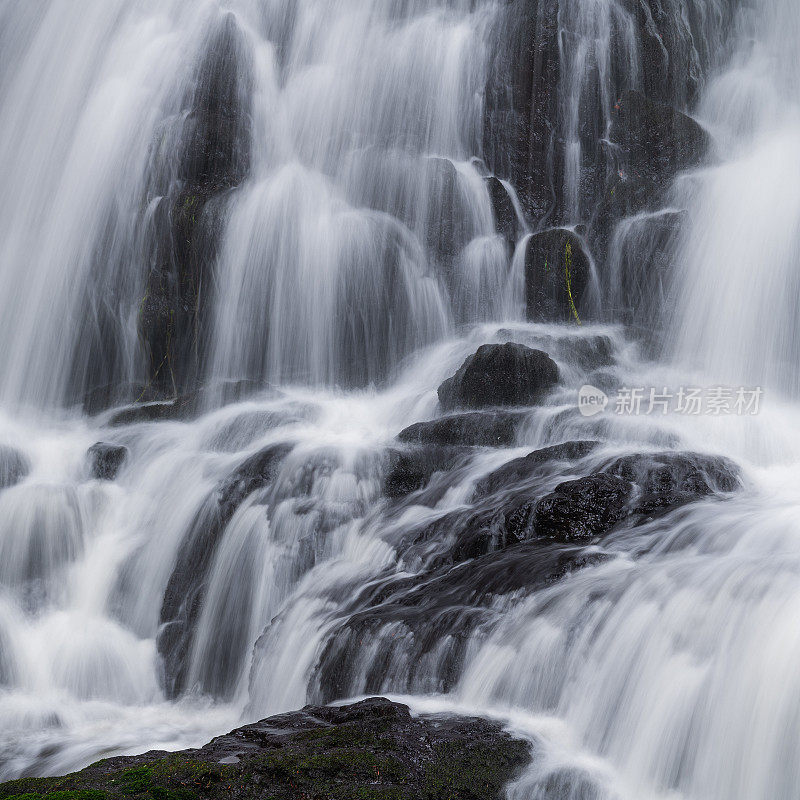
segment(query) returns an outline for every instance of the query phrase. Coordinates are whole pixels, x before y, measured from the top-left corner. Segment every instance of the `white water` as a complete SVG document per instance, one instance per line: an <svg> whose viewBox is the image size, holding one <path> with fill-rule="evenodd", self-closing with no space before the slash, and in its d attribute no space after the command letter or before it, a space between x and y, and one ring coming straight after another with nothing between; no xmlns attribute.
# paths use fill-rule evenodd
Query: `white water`
<svg viewBox="0 0 800 800"><path fill-rule="evenodd" d="M544 444L594 436L605 442L590 465L622 452L669 447L729 454L745 468L745 490L735 498L705 501L603 543L613 558L535 593L501 593L471 637L446 704L504 716L537 742L535 763L510 791L511 798L749 800L797 797L800 736L799 640L795 622L800 606L800 447L796 407L783 396L799 390L796 333L800 155L800 12L793 0L781 0L741 18L737 54L705 91L698 113L715 135L715 163L675 187L692 220L675 260L681 269L665 314L678 354L667 367L646 363L618 327L563 328L520 324L522 258L513 258L496 232L488 196L473 156L479 152L482 79L494 2L230 2L252 63L252 165L248 179L226 197L208 368L213 379L267 378L281 386L191 420L107 427L108 414L93 418L65 409L90 387L100 317L113 317L113 379L142 379L136 319L148 268L146 217L159 187L177 179L153 153L153 142L174 155L168 120L180 118L193 67L220 16L220 3L96 1L78 15L70 2L0 4L0 88L0 162L4 171L0 255L0 443L22 453L30 468L22 482L0 491L0 777L66 772L107 754L197 745L241 722L300 706L321 696L320 657L356 593L386 575L420 572L431 553L403 549L403 532L465 505L477 480L503 462ZM403 426L437 415L435 389L480 343L510 339L541 345L560 363L563 385L543 409L533 410L515 449L482 452L431 508L415 504L388 518L380 490L387 449ZM205 601L194 624L181 697L169 699L157 645L164 598L175 564L222 480L266 445L289 442L293 448L270 485L247 498L228 521L208 568ZM764 385L767 399L757 418L580 418L573 398L582 382L632 385ZM377 682L384 692L437 696L454 642L445 634L418 664L408 628L395 621L376 631L351 661L346 694L359 695L376 682L369 669L390 653ZM627 20L617 3L585 3L561 21L586 37L570 55L562 89L573 99L588 90L583 71L598 68L603 89L610 67L594 49ZM90 478L85 452L98 439L126 445L131 453L114 483ZM579 213L579 118L570 118L567 175L570 213ZM598 371L579 365L580 346L600 334L611 341L614 364ZM443 229L442 198L458 208L455 254L438 252L430 239ZM628 62L636 70L635 42L625 39Z"/></svg>

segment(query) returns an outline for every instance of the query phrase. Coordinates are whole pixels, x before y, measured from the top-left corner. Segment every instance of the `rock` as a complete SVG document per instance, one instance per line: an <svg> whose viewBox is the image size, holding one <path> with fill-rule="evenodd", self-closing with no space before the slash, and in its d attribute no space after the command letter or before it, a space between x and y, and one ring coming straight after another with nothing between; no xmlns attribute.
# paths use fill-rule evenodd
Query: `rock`
<svg viewBox="0 0 800 800"><path fill-rule="evenodd" d="M154 422L187 419L194 415L197 411L199 406L199 395L195 393L190 393L171 400L133 404L112 414L107 424L112 427L119 427L132 424L147 422Z"/></svg>
<svg viewBox="0 0 800 800"><path fill-rule="evenodd" d="M390 466L383 480L383 492L388 498L396 499L408 495L425 487L436 472L449 471L464 459L464 452L462 448L454 447L443 447L434 445L416 448L408 451L395 450L390 452Z"/></svg>
<svg viewBox="0 0 800 800"><path fill-rule="evenodd" d="M97 442L89 448L88 453L90 465L90 473L93 478L104 480L113 481L116 477L129 452L127 447L104 442Z"/></svg>
<svg viewBox="0 0 800 800"><path fill-rule="evenodd" d="M30 463L26 457L17 450L7 445L0 445L0 489L4 489L16 485L26 477L30 471Z"/></svg>
<svg viewBox="0 0 800 800"><path fill-rule="evenodd" d="M638 91L627 91L617 100L610 139L621 146L620 171L651 184L654 188L662 187L681 171L700 164L707 151L710 139L704 129L690 117L669 106L649 99Z"/></svg>
<svg viewBox="0 0 800 800"><path fill-rule="evenodd" d="M520 532L518 536L525 537L524 531L531 526L537 538L549 538L564 542L584 541L606 533L625 516L626 505L632 493L631 483L621 478L606 474L598 474L560 484L556 490L536 503L522 506L511 513L507 519L507 527Z"/></svg>
<svg viewBox="0 0 800 800"><path fill-rule="evenodd" d="M559 98L558 88L561 75L561 62L559 44L559 3L548 0L513 0L505 4L498 15L486 85L483 139L483 151L491 173L511 181L516 190L523 208L531 218L538 220L552 215L561 204L560 196L564 166L563 145L557 129Z"/></svg>
<svg viewBox="0 0 800 800"><path fill-rule="evenodd" d="M293 447L287 444L270 445L247 459L223 481L207 499L195 517L180 547L164 593L160 614L160 626L157 642L158 651L164 662L165 687L168 697L176 697L184 690L188 667L187 658L194 641L196 622L201 612L205 596L208 573L225 530L239 505L253 492L265 489L275 478L280 464Z"/></svg>
<svg viewBox="0 0 800 800"><path fill-rule="evenodd" d="M23 795L115 800L133 795L182 800L225 798L232 800L318 798L329 800L440 800L451 797L463 800L501 800L504 786L519 774L531 759L531 743L513 737L498 723L479 718L438 714L412 717L407 706L379 698L371 698L357 703L338 707L309 707L239 728L199 748L171 753L152 751L142 755L107 758L68 776L57 778L28 778L0 785L0 799Z"/></svg>
<svg viewBox="0 0 800 800"><path fill-rule="evenodd" d="M526 306L528 319L538 321L567 321L580 324L579 310L591 277L590 261L581 238L568 229L556 228L533 234L528 242L525 257Z"/></svg>
<svg viewBox="0 0 800 800"><path fill-rule="evenodd" d="M416 423L401 431L398 438L401 442L419 444L446 446L477 447L510 447L515 443L517 428L527 415L516 412L500 412L473 412L449 415L433 421Z"/></svg>
<svg viewBox="0 0 800 800"><path fill-rule="evenodd" d="M452 284L452 262L476 234L470 223L472 212L469 205L469 197L462 183L462 179L450 158L430 157L425 160L426 166L423 177L427 201L425 218L426 246L433 260L438 263L447 281Z"/></svg>
<svg viewBox="0 0 800 800"><path fill-rule="evenodd" d="M740 471L734 463L724 457L690 453L663 452L652 454L640 454L622 457L606 468L607 474L625 479L638 487L638 492L630 513L649 517L661 514L716 493L731 493L741 487Z"/></svg>
<svg viewBox="0 0 800 800"><path fill-rule="evenodd" d="M251 151L250 111L252 78L252 66L246 41L233 12L220 12L211 22L206 35L205 48L184 101L184 113L175 117L179 129L165 131L163 139L172 145L155 156L164 162L152 175L178 174L169 185L149 187L148 195L162 198L146 221L151 268L139 306L138 329L147 363L147 384L158 394L171 396L193 390L200 374L212 292L211 269L215 261L229 193L249 174Z"/></svg>
<svg viewBox="0 0 800 800"><path fill-rule="evenodd" d="M623 520L636 524L716 493L731 493L741 486L738 467L726 458L690 453L664 452L653 454L637 454L617 459L602 471L558 485L554 491L538 501L526 501L507 512L503 521L506 534L521 541L532 536L566 542L588 540L607 533Z"/></svg>
<svg viewBox="0 0 800 800"><path fill-rule="evenodd" d="M544 466L551 466L553 462L572 462L583 458L594 450L600 444L595 441L572 441L535 450L522 458L514 459L491 473L476 484L475 491L475 498L492 494L505 488L516 487L521 481L530 478L531 474L540 472Z"/></svg>
<svg viewBox="0 0 800 800"><path fill-rule="evenodd" d="M530 405L540 400L544 393L558 382L559 372L557 365L546 353L514 343L481 346L475 354L467 358L455 375L443 382L438 389L440 404L445 411L457 408L477 408L501 406Z"/></svg>
<svg viewBox="0 0 800 800"><path fill-rule="evenodd" d="M607 560L610 556L582 546L531 540L459 564L412 576L391 576L381 583L372 583L352 602L351 613L330 636L318 662L314 681L325 699L351 696L356 692L375 692L385 681L390 668L394 691L423 692L448 692L460 680L466 648L476 627L500 624L503 614L492 607L497 598L514 593L529 594L560 580L570 573ZM429 683L426 675L418 673L419 664L428 662L432 656L436 659L437 682Z"/></svg>
<svg viewBox="0 0 800 800"><path fill-rule="evenodd" d="M518 220L512 199L507 189L496 176L486 176L485 181L491 202L496 231L503 236L512 252L518 237Z"/></svg>

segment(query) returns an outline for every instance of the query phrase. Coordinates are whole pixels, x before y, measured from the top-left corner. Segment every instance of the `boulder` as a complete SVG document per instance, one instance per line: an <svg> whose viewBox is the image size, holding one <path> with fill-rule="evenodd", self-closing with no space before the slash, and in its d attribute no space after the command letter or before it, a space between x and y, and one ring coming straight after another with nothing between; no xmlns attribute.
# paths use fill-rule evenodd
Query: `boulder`
<svg viewBox="0 0 800 800"><path fill-rule="evenodd" d="M605 470L606 474L623 478L636 486L638 491L630 513L650 517L665 513L686 504L717 493L731 493L741 487L740 469L731 461L723 457L692 453L661 452L652 454L641 454L626 456L616 460Z"/></svg>
<svg viewBox="0 0 800 800"><path fill-rule="evenodd" d="M131 796L192 800L267 798L286 800L309 798L379 800L433 800L450 797L466 800L500 800L505 785L518 776L531 759L531 743L506 732L500 723L479 718L445 714L412 716L407 706L381 698L371 698L357 703L333 707L311 707L263 720L217 737L201 748L175 752L151 751L142 755L105 758L79 772L56 778L27 778L0 785L0 797L121 798Z"/></svg>
<svg viewBox="0 0 800 800"><path fill-rule="evenodd" d="M591 278L590 260L582 239L572 231L564 228L556 228L533 234L528 242L525 257L526 316L531 320L581 323L579 312L583 298Z"/></svg>
<svg viewBox="0 0 800 800"><path fill-rule="evenodd" d="M692 118L670 106L650 99L640 92L631 90L624 93L615 104L614 119L610 134L611 140L620 146L619 172L645 182L655 188L664 187L678 172L700 164L707 151L710 140L705 130Z"/></svg>
<svg viewBox="0 0 800 800"><path fill-rule="evenodd" d="M438 389L439 400L443 409L531 405L539 401L545 393L559 381L559 371L557 365L546 353L516 343L482 345L476 353L466 359L455 375L443 382Z"/></svg>
<svg viewBox="0 0 800 800"><path fill-rule="evenodd" d="M442 446L423 446L408 450L394 450L389 453L390 465L383 479L383 492L386 497L396 499L406 496L425 487L435 473L448 471L452 469L464 459L464 450L458 447Z"/></svg>
<svg viewBox="0 0 800 800"><path fill-rule="evenodd" d="M521 541L531 537L552 539L563 542L587 541L607 533L622 521L635 525L714 494L733 492L741 486L740 472L734 463L725 458L691 453L664 452L651 454L636 454L617 459L604 469L591 475L559 484L554 491L537 501L527 500L509 509L502 518L505 535Z"/></svg>
<svg viewBox="0 0 800 800"><path fill-rule="evenodd" d="M401 431L398 438L401 442L415 444L467 447L510 447L515 443L517 428L527 415L517 412L472 412L449 415L432 421L416 423Z"/></svg>
<svg viewBox="0 0 800 800"><path fill-rule="evenodd" d="M625 479L607 474L597 474L560 484L553 492L534 504L524 505L510 513L506 519L506 524L522 538L531 527L537 538L548 538L563 542L586 541L607 532L625 516L627 504L633 491L631 483Z"/></svg>
<svg viewBox="0 0 800 800"><path fill-rule="evenodd" d="M104 442L97 442L88 449L88 455L90 467L90 473L92 477L101 480L114 481L121 467L129 454L128 447Z"/></svg>

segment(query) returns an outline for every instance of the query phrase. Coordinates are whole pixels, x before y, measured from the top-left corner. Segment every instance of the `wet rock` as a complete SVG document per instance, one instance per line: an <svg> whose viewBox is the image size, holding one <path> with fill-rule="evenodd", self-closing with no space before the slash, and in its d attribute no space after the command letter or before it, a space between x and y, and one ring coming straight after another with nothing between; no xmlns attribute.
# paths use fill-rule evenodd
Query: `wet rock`
<svg viewBox="0 0 800 800"><path fill-rule="evenodd" d="M464 460L463 448L435 446L421 447L406 451L395 450L390 452L390 466L383 480L383 491L386 496L393 499L401 498L425 487L435 473L449 471Z"/></svg>
<svg viewBox="0 0 800 800"><path fill-rule="evenodd" d="M655 187L662 187L681 171L700 164L707 151L710 139L704 129L691 118L672 107L652 100L638 91L627 91L617 100L610 138L621 146L620 171Z"/></svg>
<svg viewBox="0 0 800 800"><path fill-rule="evenodd" d="M475 489L475 498L492 494L505 488L516 487L521 482L530 478L532 474L538 473L546 466L550 466L555 462L572 462L582 459L594 450L600 444L595 441L571 441L536 450L523 457L511 461L491 473L477 483Z"/></svg>
<svg viewBox="0 0 800 800"><path fill-rule="evenodd" d="M741 487L740 471L734 463L723 457L692 453L662 453L631 455L616 460L605 470L607 474L625 479L637 487L637 493L631 508L631 514L654 516L717 493L732 493Z"/></svg>
<svg viewBox="0 0 800 800"><path fill-rule="evenodd" d="M239 728L199 748L171 753L153 751L140 755L104 759L79 772L58 778L28 778L0 785L0 797L62 795L78 798L142 796L161 798L207 799L224 797L239 800L256 797L292 800L299 797L350 800L357 797L366 800L435 800L451 796L466 800L501 800L504 786L518 775L531 759L531 745L505 732L499 723L477 718L441 714L412 716L407 706L376 697L357 703L333 708L311 706Z"/></svg>
<svg viewBox="0 0 800 800"><path fill-rule="evenodd" d="M498 406L530 405L539 401L547 390L551 388L558 382L559 372L557 365L545 352L514 343L481 346L475 354L467 358L455 375L443 382L438 389L440 404L445 411L457 408L478 408Z"/></svg>
<svg viewBox="0 0 800 800"><path fill-rule="evenodd" d="M401 431L397 438L402 442L428 445L474 447L508 447L515 443L517 429L526 416L523 412L473 412L451 415L427 422L416 423Z"/></svg>
<svg viewBox="0 0 800 800"><path fill-rule="evenodd" d="M483 149L487 164L493 173L511 181L528 216L537 221L552 215L560 204L560 188L563 182L563 142L557 129L559 92L554 89L560 85L561 61L559 47L559 4L550 0L511 0L498 14L485 95Z"/></svg>
<svg viewBox="0 0 800 800"><path fill-rule="evenodd" d="M519 233L517 216L512 199L507 189L496 176L487 176L485 180L490 199L497 232L503 236L512 252Z"/></svg>
<svg viewBox="0 0 800 800"><path fill-rule="evenodd" d="M606 474L598 474L561 484L551 493L536 503L523 506L511 513L507 519L507 526L514 530L520 531L519 536L524 537L527 529L532 528L538 538L549 538L564 542L588 540L607 532L625 516L626 506L632 492L631 483L625 479Z"/></svg>
<svg viewBox="0 0 800 800"><path fill-rule="evenodd" d="M171 400L133 404L114 413L106 423L113 428L138 423L177 420L191 418L197 411L199 407L199 394L191 393Z"/></svg>
<svg viewBox="0 0 800 800"><path fill-rule="evenodd" d="M88 449L91 476L96 479L114 481L129 452L127 447L104 442L97 442Z"/></svg>
<svg viewBox="0 0 800 800"><path fill-rule="evenodd" d="M17 450L7 445L0 445L0 489L8 488L15 485L24 479L28 474L30 470L30 463L26 457Z"/></svg>
<svg viewBox="0 0 800 800"><path fill-rule="evenodd" d="M539 321L567 321L580 324L579 312L584 294L589 284L591 273L590 262L582 239L571 231L563 228L556 228L533 234L528 242L525 259L526 306L528 319Z"/></svg>
<svg viewBox="0 0 800 800"><path fill-rule="evenodd" d="M252 79L252 66L246 41L234 14L222 12L210 24L205 43L205 52L198 65L177 133L175 151L163 155L166 162L157 174L176 172L175 179L166 187L152 187L152 195L162 197L148 221L147 241L152 242L149 257L151 267L139 307L138 328L147 364L147 384L163 394L172 395L192 390L199 375L207 330L212 289L211 270L215 260L230 190L238 186L249 172L251 144L249 105Z"/></svg>
<svg viewBox="0 0 800 800"><path fill-rule="evenodd" d="M502 615L495 605L499 597L514 593L530 593L563 579L570 573L606 561L610 556L581 546L532 540L493 552L455 566L446 566L410 577L389 577L383 583L370 585L353 601L351 613L331 635L319 660L315 682L324 698L346 697L358 691L374 692L384 685L390 666L393 690L415 692L448 692L458 683L469 638L478 627L498 624ZM436 665L437 682L432 684L422 665L431 663L431 657Z"/></svg>
<svg viewBox="0 0 800 800"><path fill-rule="evenodd" d="M194 640L196 623L201 613L206 592L208 573L225 530L239 505L253 492L267 488L275 478L280 464L292 448L285 443L267 447L247 459L219 484L200 509L179 549L164 595L160 612L160 627L157 642L158 651L164 662L165 689L169 697L177 697L186 687L188 657Z"/></svg>
<svg viewBox="0 0 800 800"><path fill-rule="evenodd" d="M603 471L558 485L555 490L538 501L528 500L512 508L504 515L503 524L507 536L522 540L535 536L564 542L589 540L607 533L623 520L634 525L714 494L733 492L741 486L739 469L726 458L689 453L666 453L638 454L617 459Z"/></svg>

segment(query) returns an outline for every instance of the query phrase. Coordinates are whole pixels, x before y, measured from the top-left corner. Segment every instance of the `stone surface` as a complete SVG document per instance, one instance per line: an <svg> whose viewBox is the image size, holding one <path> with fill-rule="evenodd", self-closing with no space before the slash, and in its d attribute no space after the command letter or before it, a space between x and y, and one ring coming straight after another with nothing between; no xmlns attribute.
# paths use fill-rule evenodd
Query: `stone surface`
<svg viewBox="0 0 800 800"><path fill-rule="evenodd" d="M528 242L525 257L526 310L528 319L536 321L549 321L581 323L580 314L581 303L591 278L590 260L582 239L572 231L562 228L556 228L533 234Z"/></svg>
<svg viewBox="0 0 800 800"><path fill-rule="evenodd" d="M154 751L140 755L105 759L77 773L57 778L23 779L0 785L0 798L25 798L29 800L110 800L133 797L161 800L297 800L303 798L323 800L501 800L504 785L513 779L531 759L531 745L504 732L499 724L478 718L443 715L412 716L406 706L380 698L373 698L341 707L308 707L236 729L227 735L216 738L202 748L173 753Z"/></svg>
<svg viewBox="0 0 800 800"><path fill-rule="evenodd" d="M476 353L466 359L455 375L443 382L438 389L439 402L444 409L531 405L539 401L547 391L558 382L559 372L557 365L546 353L515 343L482 345Z"/></svg>
<svg viewBox="0 0 800 800"><path fill-rule="evenodd" d="M127 458L129 452L127 447L105 442L97 442L88 449L88 455L90 466L90 474L96 479L113 481Z"/></svg>

